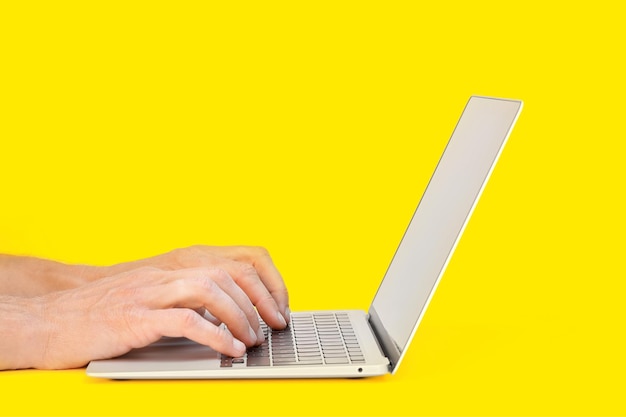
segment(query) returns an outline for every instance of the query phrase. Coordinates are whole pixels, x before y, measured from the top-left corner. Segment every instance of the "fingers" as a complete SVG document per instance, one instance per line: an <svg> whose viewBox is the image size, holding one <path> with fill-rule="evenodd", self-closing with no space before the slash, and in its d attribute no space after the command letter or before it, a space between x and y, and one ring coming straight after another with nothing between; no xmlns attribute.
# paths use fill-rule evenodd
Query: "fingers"
<svg viewBox="0 0 626 417"><path fill-rule="evenodd" d="M268 252L263 248L242 248L244 255L257 272L259 277L276 303L278 308L284 319L288 322L290 313L289 310L288 292L283 279L273 262Z"/></svg>
<svg viewBox="0 0 626 417"><path fill-rule="evenodd" d="M254 307L245 293L225 271L217 269L206 269L199 268L167 272L161 271L160 284L137 289L137 297L143 304L152 309L167 309L184 308L191 309L198 317L203 318L197 312L204 308L218 322L224 322L236 338L251 346L262 342L263 336Z"/></svg>
<svg viewBox="0 0 626 417"><path fill-rule="evenodd" d="M286 316L286 305L280 306L267 287L254 267L248 264L242 263L236 263L230 268L234 280L242 289L256 308L259 314L267 324L273 328L281 329L286 327L288 320L288 312Z"/></svg>
<svg viewBox="0 0 626 417"><path fill-rule="evenodd" d="M161 310L154 310L147 313L144 318L145 324L156 331L163 336L174 337L184 337L210 347L219 352L235 357L242 356L246 350L246 346L240 341L233 337L231 333L223 327L214 324L206 320L194 311L187 309L163 309Z"/></svg>
<svg viewBox="0 0 626 417"><path fill-rule="evenodd" d="M130 268L145 267L156 267L162 270L174 271L190 268L219 268L224 270L233 278L256 308L265 322L273 328L280 329L284 328L290 317L288 292L284 282L278 270L274 264L267 250L263 248L242 246L223 247L199 246L177 249L169 253L144 260L120 265L119 269L126 271ZM252 326L256 328L249 310L244 310Z"/></svg>
<svg viewBox="0 0 626 417"><path fill-rule="evenodd" d="M256 310L248 294L253 293L256 300L264 311L277 311L272 297L263 296L263 285L259 286L261 279L250 270L238 271L240 284L224 270L216 268L174 269L145 267L103 278L75 289L52 293L39 300L44 307L40 309L42 326L41 339L45 348L39 365L43 367L67 367L80 366L90 360L108 358L122 355L131 349L145 346L157 340L162 336L182 336L211 347L220 352L233 356L241 356L247 347L259 343L263 340Z"/></svg>
<svg viewBox="0 0 626 417"><path fill-rule="evenodd" d="M215 247L195 246L193 250L217 255L221 258L219 266L227 271L243 289L256 307L264 321L274 328L284 328L290 317L288 292L282 277L273 262L269 253L266 249L259 247L236 246L230 247Z"/></svg>

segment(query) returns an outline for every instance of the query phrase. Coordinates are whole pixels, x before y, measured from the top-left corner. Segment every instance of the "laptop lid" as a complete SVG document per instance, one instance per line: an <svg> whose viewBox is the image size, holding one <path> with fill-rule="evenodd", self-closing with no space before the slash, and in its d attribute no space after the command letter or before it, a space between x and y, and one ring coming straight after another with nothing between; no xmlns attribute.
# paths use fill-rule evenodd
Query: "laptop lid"
<svg viewBox="0 0 626 417"><path fill-rule="evenodd" d="M369 309L370 323L391 363L392 373L396 370L426 310L427 306L442 275L522 108L522 101L473 96L469 100L436 168Z"/></svg>

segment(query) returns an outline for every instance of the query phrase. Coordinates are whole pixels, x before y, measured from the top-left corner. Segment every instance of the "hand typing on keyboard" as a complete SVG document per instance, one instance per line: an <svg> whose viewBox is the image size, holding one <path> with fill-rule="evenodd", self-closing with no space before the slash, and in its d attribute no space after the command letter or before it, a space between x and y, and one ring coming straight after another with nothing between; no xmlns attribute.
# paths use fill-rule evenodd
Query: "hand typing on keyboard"
<svg viewBox="0 0 626 417"><path fill-rule="evenodd" d="M67 265L41 259L0 255L0 332L3 336L0 342L0 369L38 368L57 369L83 366L91 360L119 356L134 348L146 346L164 336L186 337L232 357L239 357L250 347L263 344L265 338L258 316L273 329L284 329L289 321L288 294L284 282L266 250L252 247L220 247L194 246L147 259L105 267Z"/></svg>

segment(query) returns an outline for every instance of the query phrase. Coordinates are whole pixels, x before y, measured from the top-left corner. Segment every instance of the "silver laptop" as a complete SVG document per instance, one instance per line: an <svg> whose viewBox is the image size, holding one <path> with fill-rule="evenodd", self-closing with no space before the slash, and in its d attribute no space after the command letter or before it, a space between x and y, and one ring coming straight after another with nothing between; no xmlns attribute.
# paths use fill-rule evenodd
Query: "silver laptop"
<svg viewBox="0 0 626 417"><path fill-rule="evenodd" d="M293 312L289 327L281 331L270 330L262 323L266 336L265 344L249 349L245 357L235 358L225 356L207 347L183 338L164 338L160 341L117 358L90 362L86 372L90 376L117 379L307 378L354 377L376 376L396 371L425 312L428 304L522 108L522 101L474 96L469 100L437 166L375 296L368 312L352 310Z"/></svg>

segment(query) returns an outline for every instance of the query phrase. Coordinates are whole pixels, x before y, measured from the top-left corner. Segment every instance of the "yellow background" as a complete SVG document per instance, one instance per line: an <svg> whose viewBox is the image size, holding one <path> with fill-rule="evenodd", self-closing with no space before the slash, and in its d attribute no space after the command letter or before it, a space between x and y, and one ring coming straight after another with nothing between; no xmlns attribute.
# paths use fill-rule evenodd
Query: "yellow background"
<svg viewBox="0 0 626 417"><path fill-rule="evenodd" d="M350 307L366 309L469 95L478 94L524 99L524 111L398 374L364 380L114 382L87 378L83 370L0 372L0 414L129 415L591 415L626 414L623 395L626 370L624 328L624 132L624 13L612 2L532 2L171 2L1 2L0 20L0 252L35 255L68 262L106 264L148 256L193 243L266 245L289 285L293 309Z"/></svg>

